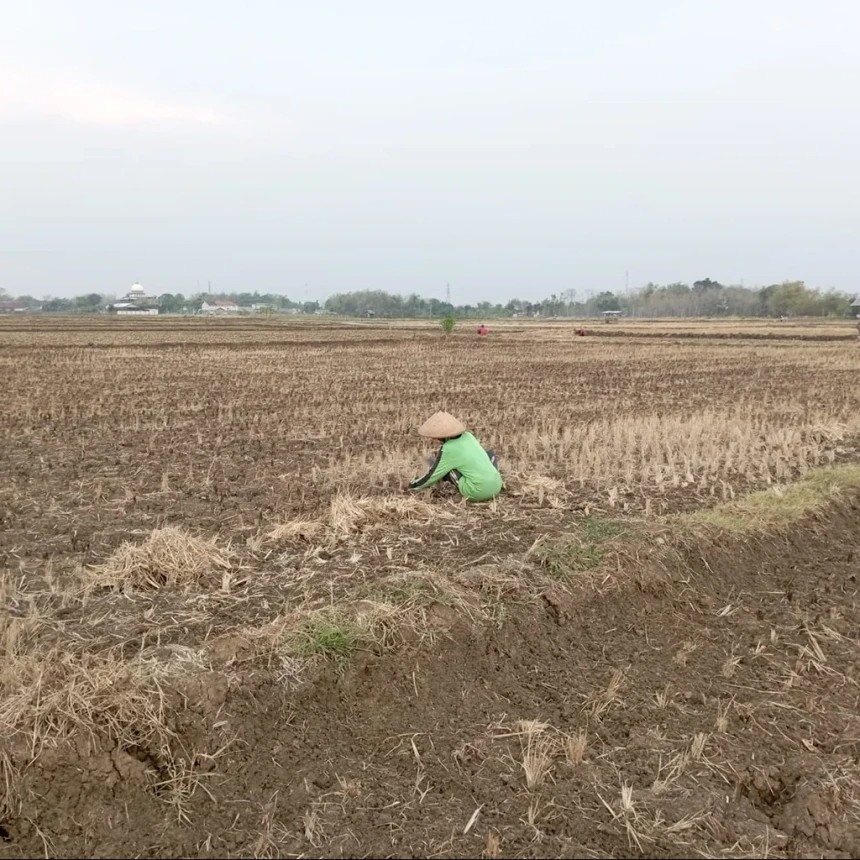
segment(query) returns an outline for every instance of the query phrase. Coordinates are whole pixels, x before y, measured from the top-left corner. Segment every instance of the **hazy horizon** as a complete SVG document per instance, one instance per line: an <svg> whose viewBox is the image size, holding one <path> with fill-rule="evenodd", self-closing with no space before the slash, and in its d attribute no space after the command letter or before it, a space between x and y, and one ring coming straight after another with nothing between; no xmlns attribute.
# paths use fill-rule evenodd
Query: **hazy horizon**
<svg viewBox="0 0 860 860"><path fill-rule="evenodd" d="M293 291L241 289L233 290L198 287L185 291L179 289L170 291L148 289L144 286L146 298L159 298L166 294L181 295L189 301L197 297L209 295L213 300L223 296L245 293L278 296L299 304L309 301L316 301L323 307L327 299L335 295L363 291L365 287L348 290L337 290L312 298L306 297L304 287ZM33 294L12 293L3 301L9 301L27 296L42 301L79 296L97 292L105 301L115 301L125 298L129 292L130 286L117 290L92 290L64 295L47 293L43 295ZM491 299L481 299L473 301L457 299L452 290L451 303L455 306L474 306L486 301L493 305L506 305L512 301L540 302L551 298L553 294L549 293L531 296L515 295L500 295ZM566 291L554 293L560 300L575 303L585 303L605 291L592 289L574 290L574 295L570 296ZM379 290L393 296L400 296L404 299L416 294L423 300L437 299L444 302L446 291L444 287L441 296L413 291ZM606 288L621 299L637 295L648 286L647 282L614 290ZM721 283L721 287L745 287L755 291L771 285L760 285ZM834 292L848 296L857 296L857 291L817 288L823 294ZM671 286L671 284L654 284L658 286ZM686 282L689 286L693 287L693 282ZM807 283L808 288L815 286Z"/></svg>
<svg viewBox="0 0 860 860"><path fill-rule="evenodd" d="M633 2L436 3L431 9L396 3L207 2L123 4L85 0L74 4L33 0L6 9L0 44L0 286L13 295L123 294L138 279L150 293L195 292L211 280L213 292L278 292L300 301L365 288L444 299L447 282L455 304L539 299L571 288L581 294L654 283L711 279L750 286L798 278L822 289L857 292L853 250L860 232L859 124L852 81L860 79L860 3L730 2L705 6L673 0Z"/></svg>

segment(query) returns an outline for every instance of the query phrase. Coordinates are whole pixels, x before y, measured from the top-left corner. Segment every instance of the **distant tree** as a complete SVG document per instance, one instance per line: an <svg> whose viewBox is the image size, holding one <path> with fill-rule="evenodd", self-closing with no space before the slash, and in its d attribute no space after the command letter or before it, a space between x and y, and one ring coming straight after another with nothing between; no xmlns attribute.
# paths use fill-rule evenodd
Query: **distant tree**
<svg viewBox="0 0 860 860"><path fill-rule="evenodd" d="M29 295L23 295L18 297L14 300L24 307L30 309L41 307L42 302L34 297Z"/></svg>
<svg viewBox="0 0 860 860"><path fill-rule="evenodd" d="M431 315L435 317L440 316L452 316L455 312L455 307L449 302L439 300L435 298L429 299L429 302Z"/></svg>
<svg viewBox="0 0 860 860"><path fill-rule="evenodd" d="M296 307L296 303L290 300L287 296L281 295L265 294L262 299L272 304L277 308L282 310L285 309L291 309Z"/></svg>
<svg viewBox="0 0 860 860"><path fill-rule="evenodd" d="M428 314L428 304L425 298L413 293L405 298L402 303L402 311L404 316L413 318L420 317L426 317Z"/></svg>
<svg viewBox="0 0 860 860"><path fill-rule="evenodd" d="M362 290L343 294L336 294L328 298L325 303L325 309L337 315L354 316L362 316L371 310L375 316L403 316L403 298L399 296L394 296L383 291L375 290Z"/></svg>
<svg viewBox="0 0 860 860"><path fill-rule="evenodd" d="M718 282L714 281L709 278L707 278L693 282L693 291L699 293L717 289L722 289L723 285Z"/></svg>
<svg viewBox="0 0 860 860"><path fill-rule="evenodd" d="M167 314L180 313L185 309L186 303L186 298L181 294L176 294L166 293L160 296L158 306L160 313Z"/></svg>
<svg viewBox="0 0 860 860"><path fill-rule="evenodd" d="M103 304L103 297L99 294L95 293L91 293L75 297L72 301L72 309L80 313L94 313L100 310Z"/></svg>
<svg viewBox="0 0 860 860"><path fill-rule="evenodd" d="M547 315L554 316L565 315L567 312L568 304L563 298L559 298L555 293L542 303L542 312Z"/></svg>
<svg viewBox="0 0 860 860"><path fill-rule="evenodd" d="M669 284L665 288L666 292L671 295L685 295L691 292L690 286L688 284L681 282L674 282Z"/></svg>
<svg viewBox="0 0 860 860"><path fill-rule="evenodd" d="M620 302L617 296L612 291L604 291L595 296L592 303L595 311L600 312L611 310L620 310Z"/></svg>
<svg viewBox="0 0 860 860"><path fill-rule="evenodd" d="M52 298L47 298L42 305L42 311L49 313L62 313L71 311L74 307L74 303L72 299Z"/></svg>

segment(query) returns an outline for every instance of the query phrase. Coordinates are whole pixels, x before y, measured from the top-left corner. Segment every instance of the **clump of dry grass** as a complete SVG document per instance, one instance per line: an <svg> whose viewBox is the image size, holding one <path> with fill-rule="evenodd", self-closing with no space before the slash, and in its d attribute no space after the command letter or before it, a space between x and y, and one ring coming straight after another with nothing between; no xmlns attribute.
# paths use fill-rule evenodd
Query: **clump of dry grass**
<svg viewBox="0 0 860 860"><path fill-rule="evenodd" d="M572 766L577 766L583 762L587 748L587 732L583 729L579 729L576 734L568 737L565 742L565 752L568 763Z"/></svg>
<svg viewBox="0 0 860 860"><path fill-rule="evenodd" d="M528 791L534 791L540 787L552 770L554 761L562 754L571 766L578 766L584 761L587 745L587 734L585 729L580 729L573 735L564 734L550 724L539 720L517 720L512 727L501 724L492 727L494 740L516 737L520 741L521 755L521 764Z"/></svg>
<svg viewBox="0 0 860 860"><path fill-rule="evenodd" d="M496 860L500 855L500 837L496 832L490 831L487 835L484 849L482 853L482 858L487 858L487 860Z"/></svg>
<svg viewBox="0 0 860 860"><path fill-rule="evenodd" d="M378 531L405 521L428 523L434 519L450 519L454 514L437 505L432 505L413 496L384 496L356 497L346 492L340 492L331 500L328 510L318 519L298 519L277 525L265 535L271 543L282 544L298 541L317 542L332 546L357 533L370 530Z"/></svg>
<svg viewBox="0 0 860 860"><path fill-rule="evenodd" d="M231 565L231 550L218 546L215 540L196 537L177 527L166 527L156 530L141 544L125 542L104 562L90 568L84 572L84 579L90 587L105 587L126 590L180 586L189 587L198 583L209 573L215 569L229 569Z"/></svg>
<svg viewBox="0 0 860 860"><path fill-rule="evenodd" d="M601 717L616 702L620 690L625 680L625 669L618 668L614 670L606 689L602 691L597 692L591 696L586 706L591 714L596 717Z"/></svg>
<svg viewBox="0 0 860 860"><path fill-rule="evenodd" d="M328 516L328 525L333 532L340 536L347 536L360 528L375 524L384 525L386 521L428 521L435 517L439 509L413 496L391 496L360 498L357 499L346 493L340 493L332 500Z"/></svg>
<svg viewBox="0 0 860 860"><path fill-rule="evenodd" d="M310 542L321 536L325 529L324 523L318 520L309 519L305 518L286 522L278 525L266 534L266 539L277 544L288 543L299 540Z"/></svg>
<svg viewBox="0 0 860 860"><path fill-rule="evenodd" d="M518 722L517 727L520 733L520 738L522 749L522 765L528 790L533 790L539 787L551 770L553 759L558 750L558 739L548 732L550 725L536 720L523 720Z"/></svg>
<svg viewBox="0 0 860 860"><path fill-rule="evenodd" d="M471 591L480 593L495 601L515 596L526 590L538 592L544 583L539 570L533 569L521 559L512 557L470 566L450 574L450 580ZM556 583L547 578L546 585L548 587Z"/></svg>
<svg viewBox="0 0 860 860"><path fill-rule="evenodd" d="M527 474L512 482L514 492L518 491L524 499L536 502L538 506L548 505L553 508L562 507L570 494L560 480L537 474Z"/></svg>

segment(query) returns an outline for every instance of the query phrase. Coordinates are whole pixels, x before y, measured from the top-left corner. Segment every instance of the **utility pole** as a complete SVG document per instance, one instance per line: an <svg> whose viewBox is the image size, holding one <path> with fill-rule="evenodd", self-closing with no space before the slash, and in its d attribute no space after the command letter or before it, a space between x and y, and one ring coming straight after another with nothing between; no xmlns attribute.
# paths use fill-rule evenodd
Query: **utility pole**
<svg viewBox="0 0 860 860"><path fill-rule="evenodd" d="M446 286L446 301L449 305L451 302L450 283L448 282Z"/></svg>
<svg viewBox="0 0 860 860"><path fill-rule="evenodd" d="M625 292L629 292L629 270L625 270Z"/></svg>

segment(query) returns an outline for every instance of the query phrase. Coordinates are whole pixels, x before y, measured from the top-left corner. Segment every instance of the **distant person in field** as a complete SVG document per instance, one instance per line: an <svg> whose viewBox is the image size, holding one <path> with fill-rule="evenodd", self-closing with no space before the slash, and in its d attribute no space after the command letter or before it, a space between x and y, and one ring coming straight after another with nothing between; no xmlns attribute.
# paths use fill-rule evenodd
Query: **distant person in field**
<svg viewBox="0 0 860 860"><path fill-rule="evenodd" d="M481 324L477 331L479 335L483 337L487 335L488 331L487 327L483 324Z"/></svg>
<svg viewBox="0 0 860 860"><path fill-rule="evenodd" d="M418 429L418 433L427 438L438 440L442 445L435 456L429 459L429 472L422 477L411 482L408 489L415 491L426 489L443 480L453 484L464 497L472 501L486 501L494 498L501 492L503 484L495 453L484 449L477 440L458 419L446 412L440 411L434 414Z"/></svg>

